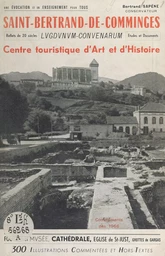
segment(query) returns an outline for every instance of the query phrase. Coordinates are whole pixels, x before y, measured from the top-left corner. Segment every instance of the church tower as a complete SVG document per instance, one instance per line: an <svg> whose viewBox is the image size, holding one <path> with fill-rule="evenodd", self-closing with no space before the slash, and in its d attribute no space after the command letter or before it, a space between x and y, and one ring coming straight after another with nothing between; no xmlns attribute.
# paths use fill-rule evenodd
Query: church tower
<svg viewBox="0 0 165 256"><path fill-rule="evenodd" d="M97 83L98 81L98 69L99 65L97 61L94 59L93 59L89 66L90 66L91 72L91 82L93 83Z"/></svg>

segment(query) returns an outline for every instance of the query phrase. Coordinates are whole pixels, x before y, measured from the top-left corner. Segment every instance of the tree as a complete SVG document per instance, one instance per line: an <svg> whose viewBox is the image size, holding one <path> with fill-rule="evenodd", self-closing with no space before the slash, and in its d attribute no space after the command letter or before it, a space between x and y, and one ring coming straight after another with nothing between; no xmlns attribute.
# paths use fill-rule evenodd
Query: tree
<svg viewBox="0 0 165 256"><path fill-rule="evenodd" d="M122 84L121 84L118 86L119 90L123 90L124 89L124 85Z"/></svg>
<svg viewBox="0 0 165 256"><path fill-rule="evenodd" d="M36 91L36 95L38 96L42 96L42 91L38 89Z"/></svg>
<svg viewBox="0 0 165 256"><path fill-rule="evenodd" d="M37 107L37 106L39 102L39 98L35 93L31 93L27 95L27 97L28 103L30 107Z"/></svg>
<svg viewBox="0 0 165 256"><path fill-rule="evenodd" d="M0 134L8 134L13 133L22 132L23 128L23 124L28 114L28 105L26 97L22 95L20 91L16 89L15 88L14 86L10 86L9 83L0 78Z"/></svg>
<svg viewBox="0 0 165 256"><path fill-rule="evenodd" d="M71 90L67 90L64 95L64 97L69 98L73 96L74 96L74 92Z"/></svg>
<svg viewBox="0 0 165 256"><path fill-rule="evenodd" d="M106 124L106 117L105 113L100 113L102 112L98 113L97 115L93 114L94 115L88 115L87 118L89 124Z"/></svg>
<svg viewBox="0 0 165 256"><path fill-rule="evenodd" d="M88 96L91 100L98 101L104 101L106 97L105 90L103 87L99 86L92 86L88 91Z"/></svg>
<svg viewBox="0 0 165 256"><path fill-rule="evenodd" d="M49 101L45 98L43 98L36 95L38 94L34 93L30 93L27 97L29 105L31 106L29 107L38 108L43 110L47 110L46 111L51 109L53 107L50 101Z"/></svg>
<svg viewBox="0 0 165 256"><path fill-rule="evenodd" d="M34 131L38 133L42 133L51 131L51 118L49 114L45 111L38 109L33 109L29 114L29 115L24 125L24 129L28 131Z"/></svg>
<svg viewBox="0 0 165 256"><path fill-rule="evenodd" d="M105 113L107 114L105 115L112 116L119 116L120 114L116 107L112 107L114 106L110 107L109 109L106 109Z"/></svg>
<svg viewBox="0 0 165 256"><path fill-rule="evenodd" d="M52 130L57 131L63 131L69 128L68 127L68 126L66 118L63 115L62 117L62 112L59 110L55 113L52 112L51 118L52 124Z"/></svg>
<svg viewBox="0 0 165 256"><path fill-rule="evenodd" d="M53 122L53 130L58 131L62 131L66 129L66 126L64 121L62 117L57 117Z"/></svg>
<svg viewBox="0 0 165 256"><path fill-rule="evenodd" d="M44 110L50 110L52 107L52 103L45 98L39 98L39 101L37 107Z"/></svg>
<svg viewBox="0 0 165 256"><path fill-rule="evenodd" d="M140 105L144 105L146 102L144 97L140 95L128 94L127 94L124 100L125 100L125 103L128 104L136 106Z"/></svg>
<svg viewBox="0 0 165 256"><path fill-rule="evenodd" d="M35 83L31 83L27 82L23 84L20 84L18 87L18 88L21 92L22 94L27 95L30 93L34 92L36 88Z"/></svg>
<svg viewBox="0 0 165 256"><path fill-rule="evenodd" d="M101 81L99 84L100 86L104 88L105 86L105 82Z"/></svg>

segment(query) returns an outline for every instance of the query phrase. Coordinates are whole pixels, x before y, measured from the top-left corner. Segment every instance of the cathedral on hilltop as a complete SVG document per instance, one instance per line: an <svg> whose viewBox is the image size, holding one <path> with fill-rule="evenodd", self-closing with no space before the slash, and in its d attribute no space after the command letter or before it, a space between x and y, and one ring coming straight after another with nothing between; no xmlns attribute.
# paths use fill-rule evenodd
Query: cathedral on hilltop
<svg viewBox="0 0 165 256"><path fill-rule="evenodd" d="M61 82L61 85L78 84L84 84L90 85L88 84L98 83L98 71L99 65L98 63L94 58L91 63L90 62L89 67L72 67L64 66L52 69L52 82L54 85L57 84L59 85Z"/></svg>

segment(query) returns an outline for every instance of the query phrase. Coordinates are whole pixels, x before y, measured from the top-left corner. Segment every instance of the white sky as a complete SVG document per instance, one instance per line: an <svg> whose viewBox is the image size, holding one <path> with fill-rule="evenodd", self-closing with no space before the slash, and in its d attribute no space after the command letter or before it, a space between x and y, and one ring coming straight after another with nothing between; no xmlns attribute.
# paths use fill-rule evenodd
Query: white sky
<svg viewBox="0 0 165 256"><path fill-rule="evenodd" d="M165 4L160 8L156 14L161 18L161 29L151 29L147 30L143 29L99 29L64 29L60 30L54 29L41 29L37 30L33 29L25 30L28 32L38 32L40 37L40 33L55 32L123 32L123 36L125 37L127 32L135 33L137 32L155 34L155 33L160 35L159 40L143 39L138 41L125 39L95 39L87 40L73 39L71 40L61 39L56 40L52 39L43 39L28 41L29 40L4 39L4 32L12 33L17 32L26 32L22 29L6 29L2 28L3 22L3 16L24 16L31 15L31 17L43 15L44 16L64 16L62 15L82 16L86 18L86 16L100 16L102 21L107 16L121 16L126 15L128 16L135 15L134 13L126 13L122 8L123 0L109 0L99 1L96 5L96 0L84 1L77 0L69 1L64 0L63 3L70 5L75 3L76 7L80 4L88 4L90 10L82 12L77 11L63 12L61 11L57 12L53 11L27 12L22 11L6 12L1 11L1 28L0 33L1 37L0 44L0 74L17 71L22 72L41 71L51 75L52 73L52 67L65 66L82 66L87 67L94 57L99 63L99 76L109 77L110 78L120 80L139 73L150 72L157 72L165 76ZM35 48L36 46L48 48L61 46L79 48L82 50L87 45L96 45L98 48L104 46L106 50L105 53L92 53L84 54L83 52L79 54L35 54ZM143 46L147 47L150 46L160 48L160 53L149 54L145 53L137 54L126 53L122 54L118 52L116 53L108 53L109 47L117 46L117 50L123 45L129 45L136 45L138 47ZM7 54L3 52L4 45L9 45L10 47L17 48L20 46L29 47L32 49L33 54ZM46 1L46 3L42 0L37 0L34 5L51 4L59 4L59 1L51 0ZM15 4L34 4L34 1L15 0ZM162 4L161 0L156 1L150 0L146 0L144 4ZM133 4L140 4L144 1L134 0ZM126 0L123 4L132 4L132 0ZM9 0L7 5L11 6L14 1ZM156 15L151 13L144 14L150 16ZM142 12L136 15L142 16Z"/></svg>

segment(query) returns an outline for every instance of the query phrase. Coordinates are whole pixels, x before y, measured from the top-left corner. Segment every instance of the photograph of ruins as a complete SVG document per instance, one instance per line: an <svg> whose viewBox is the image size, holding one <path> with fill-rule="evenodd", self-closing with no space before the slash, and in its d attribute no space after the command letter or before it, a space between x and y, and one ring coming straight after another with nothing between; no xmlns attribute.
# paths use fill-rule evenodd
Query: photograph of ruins
<svg viewBox="0 0 165 256"><path fill-rule="evenodd" d="M74 63L62 66L52 67L52 75L37 71L25 73L15 72L0 74L0 228L3 228L3 222L7 215L13 212L20 211L28 213L33 220L35 229L165 229L165 223L165 77L159 73L153 72L138 73L123 80L115 80L108 77L100 76L100 64L96 57L90 61L86 67L80 67Z"/></svg>

